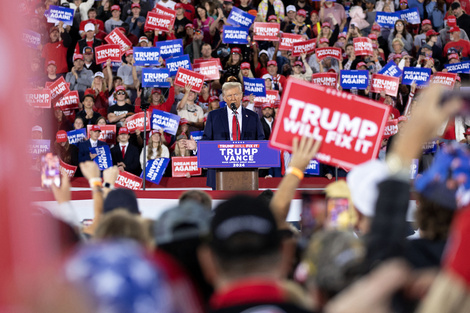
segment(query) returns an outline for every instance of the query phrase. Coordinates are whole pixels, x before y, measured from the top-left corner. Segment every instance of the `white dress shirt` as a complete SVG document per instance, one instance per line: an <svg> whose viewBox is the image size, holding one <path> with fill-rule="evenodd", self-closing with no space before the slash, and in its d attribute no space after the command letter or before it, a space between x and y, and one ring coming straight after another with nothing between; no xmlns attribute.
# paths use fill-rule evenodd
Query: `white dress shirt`
<svg viewBox="0 0 470 313"><path fill-rule="evenodd" d="M232 133L232 125L233 117L234 113L233 112L227 104L228 121L229 127L230 139L232 139L233 138ZM238 124L239 122L240 136L239 136L241 139L242 127L242 115L241 110L242 112L241 105L240 106L236 112L237 112Z"/></svg>

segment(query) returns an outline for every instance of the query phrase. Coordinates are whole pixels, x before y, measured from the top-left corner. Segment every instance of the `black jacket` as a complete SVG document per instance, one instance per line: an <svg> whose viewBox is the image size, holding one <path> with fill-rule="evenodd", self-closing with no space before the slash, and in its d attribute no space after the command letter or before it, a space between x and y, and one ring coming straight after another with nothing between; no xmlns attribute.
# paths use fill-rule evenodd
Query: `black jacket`
<svg viewBox="0 0 470 313"><path fill-rule="evenodd" d="M122 162L126 165L125 169L126 171L138 176L140 175L142 170L139 159L139 152L137 148L133 145L128 143L128 146L123 160L122 152L119 144L116 144L111 150L111 154L113 162L113 165L117 165L117 163Z"/></svg>

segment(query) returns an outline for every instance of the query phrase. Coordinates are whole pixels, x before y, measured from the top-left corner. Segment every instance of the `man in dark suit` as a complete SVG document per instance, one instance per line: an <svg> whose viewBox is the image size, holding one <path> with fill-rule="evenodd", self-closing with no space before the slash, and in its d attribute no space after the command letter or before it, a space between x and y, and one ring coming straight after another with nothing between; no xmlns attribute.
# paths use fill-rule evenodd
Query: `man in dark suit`
<svg viewBox="0 0 470 313"><path fill-rule="evenodd" d="M226 107L217 110L211 111L208 115L202 140L265 140L265 135L259 117L255 112L245 108L241 105L243 94L241 84L236 82L227 82L222 86L223 98L227 105ZM211 187L215 190L215 170L209 169L207 175L207 186ZM237 110L231 110L232 107Z"/></svg>
<svg viewBox="0 0 470 313"><path fill-rule="evenodd" d="M97 156L96 154L92 154L89 149L93 147L99 147L104 146L107 144L105 142L98 140L101 131L99 126L97 125L93 125L90 130L90 139L80 143L78 149L79 147L79 163L92 160Z"/></svg>
<svg viewBox="0 0 470 313"><path fill-rule="evenodd" d="M138 148L128 142L130 137L128 127L120 127L118 134L118 138L119 144L115 145L111 150L111 154L113 162L113 165L117 165L120 171L126 171L133 174L137 176L141 174L141 169L139 159L139 153Z"/></svg>
<svg viewBox="0 0 470 313"><path fill-rule="evenodd" d="M262 105L262 111L263 117L260 118L263 129L265 135L265 139L269 139L270 137L271 132L274 125L274 108L273 104L267 103L266 103Z"/></svg>

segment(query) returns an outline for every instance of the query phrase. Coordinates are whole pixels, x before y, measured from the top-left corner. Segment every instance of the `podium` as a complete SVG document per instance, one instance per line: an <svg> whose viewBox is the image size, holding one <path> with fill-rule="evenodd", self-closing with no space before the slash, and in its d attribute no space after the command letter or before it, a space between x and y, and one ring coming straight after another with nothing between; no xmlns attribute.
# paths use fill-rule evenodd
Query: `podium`
<svg viewBox="0 0 470 313"><path fill-rule="evenodd" d="M214 171L209 171L208 176L215 172L215 184L216 190L230 190L235 191L258 190L259 183L258 174L258 168L263 167L280 167L280 158L279 151L269 147L267 141L198 141L198 168L205 168L214 169Z"/></svg>
<svg viewBox="0 0 470 313"><path fill-rule="evenodd" d="M251 190L258 190L259 186L258 172L258 168L234 169L230 169L220 168L216 170L216 190L238 190L242 191Z"/></svg>

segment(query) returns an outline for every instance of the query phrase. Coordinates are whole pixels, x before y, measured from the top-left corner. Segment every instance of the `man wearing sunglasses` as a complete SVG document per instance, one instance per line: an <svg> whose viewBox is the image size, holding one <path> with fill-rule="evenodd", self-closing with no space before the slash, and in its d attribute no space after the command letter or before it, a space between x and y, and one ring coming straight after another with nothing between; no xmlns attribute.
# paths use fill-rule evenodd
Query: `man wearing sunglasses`
<svg viewBox="0 0 470 313"><path fill-rule="evenodd" d="M109 107L108 112L107 118L110 123L117 124L118 127L122 126L127 116L134 114L134 106L126 102L128 96L126 90L124 86L117 86L115 90L115 98L117 101L115 105Z"/></svg>

